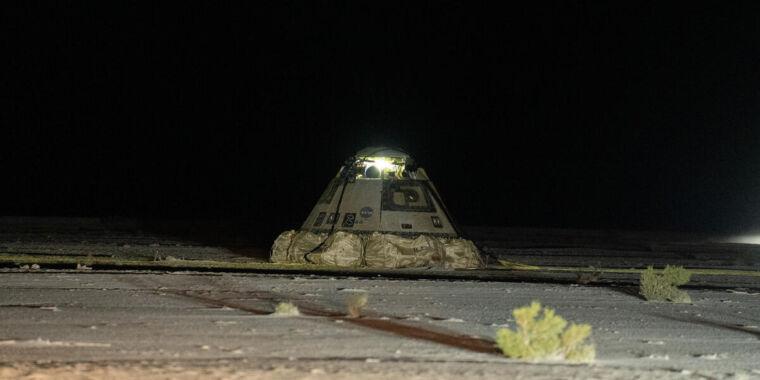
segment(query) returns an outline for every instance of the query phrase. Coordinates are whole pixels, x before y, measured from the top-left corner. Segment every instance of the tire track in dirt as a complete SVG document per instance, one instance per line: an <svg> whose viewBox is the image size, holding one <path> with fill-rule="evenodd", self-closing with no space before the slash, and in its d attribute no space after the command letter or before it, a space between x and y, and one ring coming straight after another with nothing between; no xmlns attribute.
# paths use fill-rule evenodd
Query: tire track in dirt
<svg viewBox="0 0 760 380"><path fill-rule="evenodd" d="M440 329L433 329L410 325L399 321L401 318L392 316L376 315L354 318L338 312L333 311L315 304L313 302L307 303L289 298L299 309L303 315L322 317L342 321L367 328L392 334L407 338L427 341L445 345L451 347L479 353L502 355L492 340L474 337ZM235 302L209 296L207 290L202 292L181 290L175 291L164 290L163 292L189 298L205 304L217 307L226 307L239 310L258 315L269 315L271 311L252 307ZM279 302L283 298L274 293L265 291L245 292L255 299L274 303Z"/></svg>

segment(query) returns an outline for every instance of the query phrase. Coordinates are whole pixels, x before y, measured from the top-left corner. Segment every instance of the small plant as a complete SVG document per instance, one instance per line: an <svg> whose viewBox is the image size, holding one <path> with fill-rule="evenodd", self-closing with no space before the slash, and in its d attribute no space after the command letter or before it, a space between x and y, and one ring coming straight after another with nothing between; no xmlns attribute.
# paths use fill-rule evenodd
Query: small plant
<svg viewBox="0 0 760 380"><path fill-rule="evenodd" d="M593 267L589 267L589 271L581 272L576 274L576 283L583 285L585 285L596 282L601 278L602 272L596 269L592 266Z"/></svg>
<svg viewBox="0 0 760 380"><path fill-rule="evenodd" d="M676 288L689 282L691 274L689 271L680 266L673 266L667 265L660 274L656 272L651 265L641 274L640 283L640 293L647 301L667 301L677 303L691 303L691 298L686 292Z"/></svg>
<svg viewBox="0 0 760 380"><path fill-rule="evenodd" d="M280 302L275 308L273 315L280 316L296 316L301 315L296 305L289 302Z"/></svg>
<svg viewBox="0 0 760 380"><path fill-rule="evenodd" d="M354 292L346 297L346 302L348 311L348 315L353 318L357 318L361 316L361 310L367 305L368 301L368 296L366 292Z"/></svg>
<svg viewBox="0 0 760 380"><path fill-rule="evenodd" d="M574 362L592 362L595 357L595 346L583 343L591 334L591 326L587 324L578 324L572 323L568 328L566 320L555 314L554 310L549 308L542 308L539 302L533 301L531 305L515 309L512 313L518 326L516 331L505 328L497 330L496 344L507 357L532 361L545 360L566 360Z"/></svg>

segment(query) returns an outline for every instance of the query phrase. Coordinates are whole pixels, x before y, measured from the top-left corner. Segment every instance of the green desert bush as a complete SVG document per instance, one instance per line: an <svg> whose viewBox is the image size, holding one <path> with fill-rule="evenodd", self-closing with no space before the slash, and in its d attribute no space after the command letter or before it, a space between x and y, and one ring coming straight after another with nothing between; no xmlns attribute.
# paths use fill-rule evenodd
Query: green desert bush
<svg viewBox="0 0 760 380"><path fill-rule="evenodd" d="M280 302L275 308L273 315L280 316L296 316L301 315L296 305L289 302Z"/></svg>
<svg viewBox="0 0 760 380"><path fill-rule="evenodd" d="M577 324L573 323L568 327L565 319L555 314L554 310L549 308L542 308L539 302L533 301L531 305L515 309L512 313L515 319L517 327L516 331L505 328L497 330L496 344L507 357L532 361L545 360L565 360L575 362L592 362L595 357L595 347L584 342L591 335L591 326L587 324Z"/></svg>
<svg viewBox="0 0 760 380"><path fill-rule="evenodd" d="M668 265L658 274L651 265L641 274L640 283L640 293L647 301L667 301L677 303L691 303L690 297L686 292L676 288L689 282L691 274L689 271L680 266L672 266Z"/></svg>

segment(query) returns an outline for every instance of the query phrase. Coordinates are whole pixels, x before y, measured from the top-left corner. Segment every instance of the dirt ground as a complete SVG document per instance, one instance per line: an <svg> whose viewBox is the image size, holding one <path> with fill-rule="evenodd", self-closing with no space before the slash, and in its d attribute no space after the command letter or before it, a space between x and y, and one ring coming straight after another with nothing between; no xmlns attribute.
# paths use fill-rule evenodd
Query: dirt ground
<svg viewBox="0 0 760 380"><path fill-rule="evenodd" d="M181 273L112 273L61 271L20 272L8 270L0 275L0 378L220 378L299 378L310 379L333 378L505 378L760 378L760 294L745 289L688 290L695 303L686 305L647 303L624 288L537 283L351 278L312 276ZM537 299L570 321L591 324L598 357L593 365L527 364L504 358L491 346L497 329L515 326L509 311ZM359 319L346 318L346 297L357 292L367 292L369 303ZM277 302L295 302L303 314L294 318L270 316Z"/></svg>
<svg viewBox="0 0 760 380"><path fill-rule="evenodd" d="M500 378L563 379L760 379L760 246L684 234L487 228L469 228L469 232L491 260L488 270L444 272L428 269L412 270L340 271L276 268L266 262L269 237L251 236L252 225L155 222L93 218L0 218L0 379L202 379L389 379L491 379ZM536 299L571 322L592 324L597 357L593 364L527 363L505 358L493 344L497 329L515 327L511 311ZM678 264L699 270L687 289L693 304L647 303L637 293L638 267ZM347 318L346 298L357 292L366 292L369 301L360 318ZM282 318L270 315L279 302L294 302L302 315ZM579 281L581 273L592 274L601 267L618 270L594 275L593 281ZM498 260L542 270L506 269Z"/></svg>
<svg viewBox="0 0 760 380"><path fill-rule="evenodd" d="M157 380L162 379L197 379L220 380L247 379L280 380L300 379L307 380L339 380L362 379L366 380L405 379L413 380L434 379L532 379L540 380L557 379L689 379L718 378L688 371L651 370L605 367L588 367L511 363L494 363L486 365L479 363L365 362L333 361L286 361L278 360L254 361L244 359L238 360L198 361L188 362L150 362L128 363L122 362L94 363L18 364L12 366L0 367L0 378L29 380L110 379L114 380L133 379ZM748 379L756 374L730 374L725 378Z"/></svg>

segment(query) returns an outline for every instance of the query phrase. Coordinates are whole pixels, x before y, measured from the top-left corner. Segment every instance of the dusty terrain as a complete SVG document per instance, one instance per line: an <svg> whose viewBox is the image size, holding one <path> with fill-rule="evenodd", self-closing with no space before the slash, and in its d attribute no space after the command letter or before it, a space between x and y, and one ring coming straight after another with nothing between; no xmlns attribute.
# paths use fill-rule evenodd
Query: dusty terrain
<svg viewBox="0 0 760 380"><path fill-rule="evenodd" d="M219 227L153 224L98 219L0 218L0 378L54 379L69 378L339 379L570 378L760 378L760 282L757 246L713 241L700 237L670 234L471 228L472 235L491 258L486 270L445 272L428 269L409 271L311 270L307 268L282 268L265 264L266 252L259 241ZM503 357L493 344L497 329L515 326L510 311L538 299L571 322L590 323L598 357L593 365L570 365L563 363L523 363ZM699 271L687 289L694 304L647 303L637 295L638 270L649 264L662 265L681 264ZM356 292L366 292L370 301L359 318L347 318L345 299ZM299 305L300 317L271 316L276 304L285 301ZM612 269L580 282L580 275L602 268ZM504 266L499 260L520 264L516 268Z"/></svg>
<svg viewBox="0 0 760 380"><path fill-rule="evenodd" d="M80 272L0 273L0 362L4 363L0 376L55 376L72 371L98 376L141 373L159 378L170 373L189 377L230 378L254 375L264 378L325 378L334 371L344 378L376 378L387 377L450 378L462 376L489 378L519 375L553 378L707 377L760 376L760 294L744 290L690 290L694 305L650 304L620 288L532 283L504 283L471 281L407 280L227 274L165 273L167 274ZM571 321L591 323L598 356L593 366L539 365L518 364L501 356L494 350L484 350L500 327L515 327L509 311L537 299ZM367 291L370 301L361 319L346 318L345 297L355 291ZM277 317L269 314L280 301L295 302L304 315L296 317Z"/></svg>

